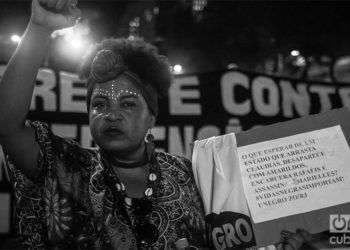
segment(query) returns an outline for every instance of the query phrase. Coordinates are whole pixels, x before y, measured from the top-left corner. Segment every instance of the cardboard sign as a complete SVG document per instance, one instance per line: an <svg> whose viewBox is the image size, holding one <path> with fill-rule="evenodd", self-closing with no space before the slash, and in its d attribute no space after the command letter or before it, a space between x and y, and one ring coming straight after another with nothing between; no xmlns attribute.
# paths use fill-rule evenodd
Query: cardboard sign
<svg viewBox="0 0 350 250"><path fill-rule="evenodd" d="M343 108L316 115L276 124L236 134L240 165L244 189L251 215L256 242L258 246L265 246L279 241L281 230L287 230L294 231L299 228L303 228L312 233L316 233L329 230L329 220L331 214L350 214L350 152L349 148L350 136L350 112L347 108Z"/></svg>

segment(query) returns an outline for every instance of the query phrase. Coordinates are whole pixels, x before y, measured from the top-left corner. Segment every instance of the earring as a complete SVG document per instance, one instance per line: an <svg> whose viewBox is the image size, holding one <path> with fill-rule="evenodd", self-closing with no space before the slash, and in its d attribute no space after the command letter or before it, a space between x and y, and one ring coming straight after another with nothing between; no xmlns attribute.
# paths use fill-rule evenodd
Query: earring
<svg viewBox="0 0 350 250"><path fill-rule="evenodd" d="M145 136L144 141L147 143L152 143L154 141L154 137L152 133L151 134L151 129L148 129L148 130Z"/></svg>

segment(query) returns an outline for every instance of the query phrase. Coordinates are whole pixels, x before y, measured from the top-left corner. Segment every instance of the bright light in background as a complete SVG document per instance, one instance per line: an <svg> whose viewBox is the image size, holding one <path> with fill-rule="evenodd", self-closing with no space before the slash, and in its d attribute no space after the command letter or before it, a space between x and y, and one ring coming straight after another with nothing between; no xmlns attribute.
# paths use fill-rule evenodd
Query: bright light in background
<svg viewBox="0 0 350 250"><path fill-rule="evenodd" d="M173 73L175 74L179 74L183 73L183 67L179 64L177 64L173 66Z"/></svg>
<svg viewBox="0 0 350 250"><path fill-rule="evenodd" d="M227 65L227 69L234 69L238 68L238 65L235 63L230 63Z"/></svg>
<svg viewBox="0 0 350 250"><path fill-rule="evenodd" d="M135 40L135 36L134 35L130 35L129 34L128 39L132 41Z"/></svg>
<svg viewBox="0 0 350 250"><path fill-rule="evenodd" d="M71 46L76 49L82 49L80 48L84 47L84 45L83 40L78 37L73 38L70 42Z"/></svg>
<svg viewBox="0 0 350 250"><path fill-rule="evenodd" d="M91 44L89 40L87 38L75 33L71 34L69 34L64 36L61 45L61 49L62 53L63 53L70 57L76 57L81 55L84 54Z"/></svg>
<svg viewBox="0 0 350 250"><path fill-rule="evenodd" d="M293 50L289 53L293 56L299 56L300 55L300 51L296 50Z"/></svg>
<svg viewBox="0 0 350 250"><path fill-rule="evenodd" d="M193 11L202 11L205 7L207 4L207 0L195 0L193 1L193 5L192 7Z"/></svg>
<svg viewBox="0 0 350 250"><path fill-rule="evenodd" d="M61 53L70 58L75 60L83 56L90 46L91 46L91 42L89 38L90 29L87 23L80 23L76 25L76 26L55 31L52 35L52 38L61 37L59 47Z"/></svg>
<svg viewBox="0 0 350 250"><path fill-rule="evenodd" d="M19 43L21 41L21 37L18 35L15 34L11 36L11 41L15 43Z"/></svg>
<svg viewBox="0 0 350 250"><path fill-rule="evenodd" d="M302 56L298 56L296 62L295 60L295 65L299 67L303 67L306 66L306 61L304 57Z"/></svg>

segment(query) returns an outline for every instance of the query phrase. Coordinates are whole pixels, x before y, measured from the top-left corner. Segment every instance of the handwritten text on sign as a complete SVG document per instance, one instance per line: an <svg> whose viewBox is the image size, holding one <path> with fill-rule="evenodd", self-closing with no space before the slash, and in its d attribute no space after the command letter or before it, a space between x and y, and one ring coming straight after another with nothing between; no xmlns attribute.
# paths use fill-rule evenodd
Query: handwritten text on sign
<svg viewBox="0 0 350 250"><path fill-rule="evenodd" d="M249 145L238 148L238 152L244 189L253 221L258 223L292 215L350 202L350 196L346 195L350 193L350 150L340 126L328 128Z"/></svg>

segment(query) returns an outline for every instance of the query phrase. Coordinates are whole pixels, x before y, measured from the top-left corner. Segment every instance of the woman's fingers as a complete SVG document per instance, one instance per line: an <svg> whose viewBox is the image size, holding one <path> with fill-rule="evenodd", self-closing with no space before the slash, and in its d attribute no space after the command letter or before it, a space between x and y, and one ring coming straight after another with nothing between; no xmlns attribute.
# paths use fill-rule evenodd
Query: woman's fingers
<svg viewBox="0 0 350 250"><path fill-rule="evenodd" d="M81 17L81 13L82 14L80 9L75 6L77 5L70 5L68 9L69 11L69 15L70 15L75 19L79 19Z"/></svg>
<svg viewBox="0 0 350 250"><path fill-rule="evenodd" d="M71 27L75 25L79 19L79 17L70 16L66 16L66 19L65 23L61 25L61 28L66 28Z"/></svg>
<svg viewBox="0 0 350 250"><path fill-rule="evenodd" d="M42 8L46 11L53 13L62 13L62 12L67 4L69 0L40 0L36 2L38 2L41 8ZM34 0L33 2L35 2Z"/></svg>
<svg viewBox="0 0 350 250"><path fill-rule="evenodd" d="M75 25L77 20L81 17L81 11L77 7L77 0L33 0L32 16L31 20L35 23L45 27L52 31L55 30L70 27ZM52 6L54 3L54 7L49 8L49 5Z"/></svg>
<svg viewBox="0 0 350 250"><path fill-rule="evenodd" d="M78 0L70 0L69 2L70 6L75 6L75 8L78 3Z"/></svg>
<svg viewBox="0 0 350 250"><path fill-rule="evenodd" d="M61 12L66 6L68 2L68 0L60 0L56 1L55 9L59 12Z"/></svg>
<svg viewBox="0 0 350 250"><path fill-rule="evenodd" d="M286 230L285 230L281 232L281 237L284 244L284 250L297 250L303 245L306 240L303 236L308 237L307 232L307 231L300 233L299 231L296 233L291 232Z"/></svg>
<svg viewBox="0 0 350 250"><path fill-rule="evenodd" d="M55 7L57 0L47 0L46 2L46 6L49 8L55 8Z"/></svg>
<svg viewBox="0 0 350 250"><path fill-rule="evenodd" d="M312 235L307 231L303 229L297 229L296 232L297 233L303 238L305 242L310 242L312 239Z"/></svg>

